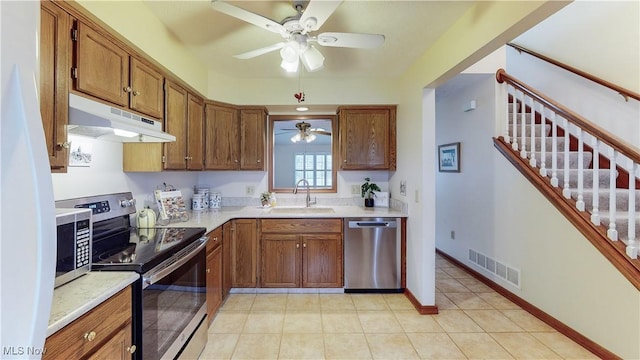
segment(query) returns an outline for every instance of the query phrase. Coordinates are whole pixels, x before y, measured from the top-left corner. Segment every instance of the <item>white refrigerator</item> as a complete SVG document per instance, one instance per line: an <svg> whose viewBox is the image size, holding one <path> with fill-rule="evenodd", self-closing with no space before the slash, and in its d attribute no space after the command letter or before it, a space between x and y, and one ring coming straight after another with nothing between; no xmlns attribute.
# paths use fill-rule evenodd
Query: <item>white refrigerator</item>
<svg viewBox="0 0 640 360"><path fill-rule="evenodd" d="M0 115L0 274L1 278L0 307L0 359L40 358L44 344L51 305L55 272L56 234L53 189L37 94L40 3L32 0L22 1L12 1L0 0Z"/></svg>

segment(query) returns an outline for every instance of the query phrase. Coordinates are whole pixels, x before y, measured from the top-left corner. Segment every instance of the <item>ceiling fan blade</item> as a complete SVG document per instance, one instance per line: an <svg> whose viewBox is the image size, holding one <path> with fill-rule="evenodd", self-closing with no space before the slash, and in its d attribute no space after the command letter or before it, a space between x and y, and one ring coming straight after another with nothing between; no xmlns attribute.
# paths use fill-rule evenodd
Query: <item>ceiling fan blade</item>
<svg viewBox="0 0 640 360"><path fill-rule="evenodd" d="M286 29L279 23L270 19L243 9L229 4L221 0L212 0L211 5L214 10L239 19L272 32L285 36L287 33Z"/></svg>
<svg viewBox="0 0 640 360"><path fill-rule="evenodd" d="M272 45L254 50L240 54L236 55L234 55L235 58L242 59L248 59L256 57L270 52L278 50L284 47L286 43L285 42L281 42Z"/></svg>
<svg viewBox="0 0 640 360"><path fill-rule="evenodd" d="M342 0L337 1L333 0L329 1L311 0L302 14L299 20L299 24L303 27L302 34L318 30L337 8L341 4Z"/></svg>
<svg viewBox="0 0 640 360"><path fill-rule="evenodd" d="M329 32L320 34L317 36L316 40L319 45L330 47L364 48L370 49L379 47L385 42L385 35L373 34L345 33Z"/></svg>
<svg viewBox="0 0 640 360"><path fill-rule="evenodd" d="M331 132L330 132L323 130L318 129L318 130L311 129L310 132L313 133L323 135L331 135Z"/></svg>

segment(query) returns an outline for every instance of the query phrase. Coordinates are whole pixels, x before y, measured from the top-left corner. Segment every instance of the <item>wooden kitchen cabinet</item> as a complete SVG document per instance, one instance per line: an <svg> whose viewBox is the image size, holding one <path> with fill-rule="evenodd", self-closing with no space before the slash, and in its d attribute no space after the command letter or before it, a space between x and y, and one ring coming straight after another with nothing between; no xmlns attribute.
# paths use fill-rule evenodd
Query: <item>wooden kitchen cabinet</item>
<svg viewBox="0 0 640 360"><path fill-rule="evenodd" d="M173 82L167 81L165 87L166 110L165 125L165 130L176 137L176 141L172 142L164 143L164 154L165 158L164 169L171 170L202 170L204 165L203 160L203 130L204 103L202 99L188 92L184 88Z"/></svg>
<svg viewBox="0 0 640 360"><path fill-rule="evenodd" d="M40 34L40 86L39 90L40 108L49 160L52 172L66 172L67 168L69 144L67 140L66 126L68 122L68 96L70 79L69 74L71 50L71 40L70 36L72 24L72 17L53 2L47 1L41 1Z"/></svg>
<svg viewBox="0 0 640 360"><path fill-rule="evenodd" d="M340 135L339 143L340 147L340 166L342 170L395 170L396 166L396 106L346 106L338 108Z"/></svg>
<svg viewBox="0 0 640 360"><path fill-rule="evenodd" d="M222 287L223 299L225 299L229 294L232 286L231 257L232 235L232 221L228 221L222 226L223 232L222 240L223 242L223 251L222 255L223 271L222 269L223 281Z"/></svg>
<svg viewBox="0 0 640 360"><path fill-rule="evenodd" d="M207 243L207 247L206 290L207 314L209 323L213 322L214 316L222 303L223 297L223 260L222 256L223 250L222 244L223 234L222 229L220 226L206 235L210 238Z"/></svg>
<svg viewBox="0 0 640 360"><path fill-rule="evenodd" d="M240 152L240 170L265 170L265 165L266 121L267 110L261 107L259 108L240 108L240 141L241 145Z"/></svg>
<svg viewBox="0 0 640 360"><path fill-rule="evenodd" d="M158 119L162 118L164 101L163 90L163 76L161 72L130 55L127 51L101 32L77 20L74 38L75 42L75 64L72 72L74 80L74 90L81 92L86 94Z"/></svg>
<svg viewBox="0 0 640 360"><path fill-rule="evenodd" d="M226 104L208 102L205 106L205 161L205 170L264 170L266 135L266 109L262 107L243 107L239 108Z"/></svg>
<svg viewBox="0 0 640 360"><path fill-rule="evenodd" d="M244 288L252 288L257 286L258 247L257 230L257 221L254 219L236 219L232 220L231 235L231 247L230 251L231 263L231 287Z"/></svg>
<svg viewBox="0 0 640 360"><path fill-rule="evenodd" d="M131 359L131 355L135 352L136 347L132 342L132 331L131 327L132 311L132 290L130 286L113 296L86 314L47 338L44 346L46 350L42 358L47 359Z"/></svg>
<svg viewBox="0 0 640 360"><path fill-rule="evenodd" d="M324 287L342 287L343 281L342 219L262 219L261 224L261 287L311 287L315 288Z"/></svg>

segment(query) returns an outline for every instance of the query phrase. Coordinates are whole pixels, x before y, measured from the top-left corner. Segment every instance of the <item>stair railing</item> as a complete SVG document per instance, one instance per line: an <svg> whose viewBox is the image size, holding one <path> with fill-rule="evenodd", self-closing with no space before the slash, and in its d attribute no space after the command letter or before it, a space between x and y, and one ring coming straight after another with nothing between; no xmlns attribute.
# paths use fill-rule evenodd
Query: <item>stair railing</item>
<svg viewBox="0 0 640 360"><path fill-rule="evenodd" d="M622 241L626 246L626 254L632 259L637 259L640 248L637 238L636 227L635 185L640 163L640 151L635 147L626 143L621 139L553 100L500 69L496 74L496 78L499 83L504 83L503 90L505 98L505 117L502 130L504 142L511 144L512 149L520 154L523 159L529 158L529 166L539 168L540 176L549 177L546 146L547 132L546 128L550 127L551 157L550 183L555 187L560 187L558 175L563 174L562 195L569 200L574 194L577 211L585 211L584 186L584 176L586 171L592 172L593 180L592 208L588 210L592 222L597 226L606 220L607 236L611 241ZM600 209L599 192L600 154L609 160L609 196L608 213ZM617 167L627 170L629 178L629 191L618 191L616 185ZM572 176L576 178L577 189L571 189L570 183L572 175L570 164L570 151L577 151L577 172ZM585 169L585 138L590 145L593 157L590 169ZM616 221L626 217L627 221L626 235L622 237ZM617 200L627 201L628 206L626 211L617 211ZM526 117L531 116L529 133L527 137ZM558 149L558 141L564 137L564 149ZM536 153L536 147L540 147L539 162ZM578 145L570 146L573 137ZM541 143L537 145L537 135L541 136Z"/></svg>

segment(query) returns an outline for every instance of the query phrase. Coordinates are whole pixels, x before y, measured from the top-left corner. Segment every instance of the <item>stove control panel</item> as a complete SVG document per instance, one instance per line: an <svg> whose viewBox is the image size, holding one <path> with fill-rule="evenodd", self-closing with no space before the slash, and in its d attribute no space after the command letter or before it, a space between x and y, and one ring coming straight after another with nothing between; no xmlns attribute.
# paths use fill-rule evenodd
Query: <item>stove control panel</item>
<svg viewBox="0 0 640 360"><path fill-rule="evenodd" d="M93 214L97 214L106 213L110 211L110 206L108 201L100 201L96 202L78 205L74 206L77 208L86 208L91 209Z"/></svg>

